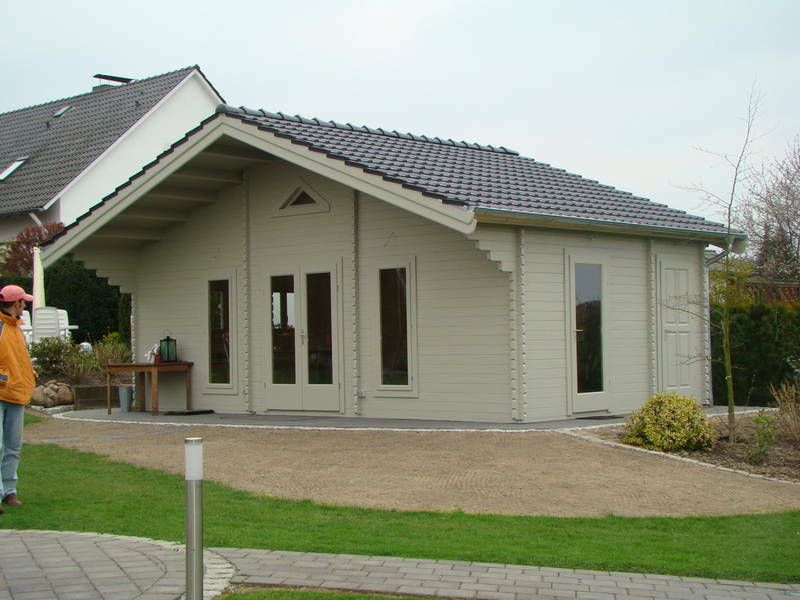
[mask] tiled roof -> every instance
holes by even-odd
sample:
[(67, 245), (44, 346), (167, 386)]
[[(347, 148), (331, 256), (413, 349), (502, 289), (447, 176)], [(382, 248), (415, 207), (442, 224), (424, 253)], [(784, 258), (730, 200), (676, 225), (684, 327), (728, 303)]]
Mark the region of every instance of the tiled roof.
[(503, 147), (486, 146), (370, 128), (249, 109), (221, 105), (218, 112), (228, 115), (335, 159), (443, 202), (469, 207), (479, 212), (497, 210), (560, 219), (581, 219), (600, 223), (712, 233), (718, 236), (726, 232), (725, 226), (631, 194), (518, 154)]
[[(125, 85), (104, 87), (88, 93), (0, 114), (0, 171), (20, 157), (27, 156), (28, 160), (8, 178), (0, 183), (0, 215), (10, 215), (41, 209), (132, 126), (138, 121), (197, 67), (189, 67), (161, 75), (134, 81)], [(72, 107), (57, 118), (54, 114), (66, 106)]]

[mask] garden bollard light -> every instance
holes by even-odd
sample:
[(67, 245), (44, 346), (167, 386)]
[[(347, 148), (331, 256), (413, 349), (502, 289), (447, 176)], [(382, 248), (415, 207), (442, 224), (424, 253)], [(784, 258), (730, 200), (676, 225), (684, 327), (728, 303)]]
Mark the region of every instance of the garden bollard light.
[(186, 520), (185, 524), (186, 540), (186, 600), (201, 600), (203, 595), (203, 554), (202, 491), (203, 469), (202, 438), (185, 438), (185, 470), (186, 492)]

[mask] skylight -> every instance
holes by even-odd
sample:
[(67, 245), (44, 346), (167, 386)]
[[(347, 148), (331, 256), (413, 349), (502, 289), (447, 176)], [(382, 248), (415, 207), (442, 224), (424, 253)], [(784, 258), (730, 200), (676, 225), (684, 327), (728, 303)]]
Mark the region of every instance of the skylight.
[(57, 110), (53, 115), (53, 117), (59, 117), (66, 113), (66, 112), (72, 108), (69, 104)]
[(17, 159), (4, 169), (0, 174), (0, 181), (7, 179), (13, 172), (23, 164), (28, 158), (26, 155)]

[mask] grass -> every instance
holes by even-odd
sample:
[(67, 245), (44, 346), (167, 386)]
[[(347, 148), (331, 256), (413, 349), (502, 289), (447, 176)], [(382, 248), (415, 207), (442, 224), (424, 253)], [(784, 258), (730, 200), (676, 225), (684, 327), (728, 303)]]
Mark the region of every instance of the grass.
[(31, 413), (26, 410), (24, 417), (24, 426), (26, 426), (42, 422), (43, 418), (40, 416)]
[[(208, 482), (204, 484), (204, 537), (206, 547), (218, 546), (379, 555), (503, 563), (779, 582), (800, 582), (800, 512), (701, 518), (562, 518), (389, 511), (330, 506), (263, 497)], [(102, 457), (51, 446), (26, 445), (20, 469), (21, 494), (27, 503), (21, 509), (9, 510), (0, 519), (1, 527), (101, 532), (179, 541), (183, 539), (184, 487), (183, 478), (108, 460)]]

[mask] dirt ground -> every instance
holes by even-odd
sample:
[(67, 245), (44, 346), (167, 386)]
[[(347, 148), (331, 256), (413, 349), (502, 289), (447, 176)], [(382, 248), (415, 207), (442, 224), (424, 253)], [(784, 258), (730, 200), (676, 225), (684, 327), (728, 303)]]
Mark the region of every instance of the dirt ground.
[(49, 443), (104, 455), (123, 462), (183, 474), (184, 437), (203, 437), (205, 478), (246, 491), (292, 499), (307, 499), (322, 503), (391, 509), (447, 511), (459, 509), (469, 513), (494, 513), (520, 515), (599, 516), (611, 514), (629, 516), (674, 516), (736, 514), (800, 509), (800, 485), (760, 479), (601, 444), (555, 432), (496, 433), (303, 430), (285, 430), (83, 422), (49, 418), (26, 428), (25, 443)]

